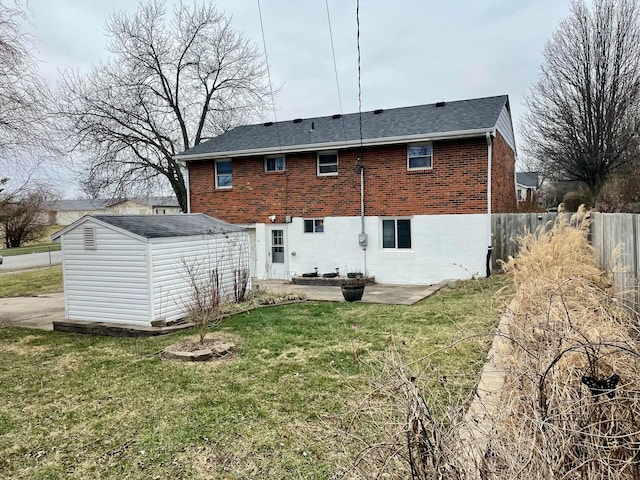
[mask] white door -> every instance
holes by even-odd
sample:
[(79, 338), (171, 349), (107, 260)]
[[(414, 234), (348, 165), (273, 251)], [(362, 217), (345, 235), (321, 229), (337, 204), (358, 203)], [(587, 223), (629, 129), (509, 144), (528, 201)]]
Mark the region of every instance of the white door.
[(268, 239), (267, 244), (268, 248), (267, 255), (267, 277), (274, 279), (289, 279), (287, 259), (286, 238), (285, 225), (267, 226), (267, 231)]

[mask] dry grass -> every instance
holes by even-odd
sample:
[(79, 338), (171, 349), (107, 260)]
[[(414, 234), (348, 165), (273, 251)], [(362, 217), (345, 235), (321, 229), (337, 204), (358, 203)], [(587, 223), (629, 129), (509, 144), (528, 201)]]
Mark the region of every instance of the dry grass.
[[(640, 372), (637, 319), (606, 292), (610, 286), (608, 277), (596, 265), (592, 250), (587, 241), (588, 217), (583, 209), (568, 222), (565, 216), (559, 216), (552, 229), (519, 238), (521, 253), (504, 264), (504, 269), (512, 279), (516, 290), (513, 317), (509, 325), (509, 352), (504, 359), (506, 368), (505, 389), (486, 461), (481, 467), (486, 479), (520, 478), (533, 479), (640, 479), (639, 459), (640, 449)], [(613, 383), (598, 390), (588, 388), (589, 379), (603, 380), (617, 374), (621, 380), (613, 390)]]

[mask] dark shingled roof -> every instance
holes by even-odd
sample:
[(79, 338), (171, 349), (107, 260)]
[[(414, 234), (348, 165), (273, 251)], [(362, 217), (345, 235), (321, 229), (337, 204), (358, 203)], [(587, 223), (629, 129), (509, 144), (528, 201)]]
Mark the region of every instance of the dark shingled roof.
[[(362, 113), (363, 139), (378, 139), (419, 135), (433, 135), (481, 129), (489, 130), (495, 127), (499, 116), (508, 99), (506, 95), (449, 102), (441, 102), (445, 105), (433, 104), (389, 109), (377, 114), (372, 111)], [(240, 126), (185, 151), (180, 156), (197, 155), (284, 147), (355, 141), (360, 139), (358, 113), (338, 117), (333, 116), (310, 118), (297, 122), (289, 121), (274, 123), (268, 126), (260, 124)]]
[(243, 231), (243, 228), (215, 219), (204, 214), (182, 214), (178, 215), (91, 215), (91, 217), (108, 224), (118, 227), (145, 238), (153, 238), (202, 235), (212, 233), (216, 234)]
[(517, 184), (532, 188), (538, 188), (538, 172), (516, 172), (516, 182)]

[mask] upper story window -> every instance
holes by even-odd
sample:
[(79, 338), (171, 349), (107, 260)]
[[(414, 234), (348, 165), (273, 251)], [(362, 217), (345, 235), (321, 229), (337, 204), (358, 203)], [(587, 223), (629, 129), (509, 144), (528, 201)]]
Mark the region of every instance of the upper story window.
[(324, 152), (322, 153), (318, 153), (317, 164), (317, 175), (319, 176), (338, 175), (338, 156), (337, 152), (332, 152), (330, 153)]
[(324, 233), (324, 219), (304, 219), (304, 233)]
[(215, 165), (215, 185), (217, 189), (227, 189), (232, 188), (232, 165), (231, 160), (216, 160)]
[(427, 170), (432, 168), (432, 144), (424, 144), (420, 145), (408, 145), (408, 170)]
[(285, 171), (285, 156), (275, 156), (271, 157), (265, 157), (265, 172), (270, 172)]
[(411, 219), (384, 219), (382, 222), (382, 243), (383, 249), (411, 249)]

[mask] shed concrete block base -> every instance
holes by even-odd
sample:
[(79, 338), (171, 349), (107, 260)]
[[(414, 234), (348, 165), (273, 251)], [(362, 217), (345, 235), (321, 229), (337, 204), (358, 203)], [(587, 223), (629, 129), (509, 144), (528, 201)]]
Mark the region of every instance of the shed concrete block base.
[(120, 337), (143, 337), (164, 335), (194, 327), (194, 323), (185, 323), (176, 325), (160, 327), (125, 324), (67, 320), (65, 321), (53, 321), (53, 330), (59, 332)]

